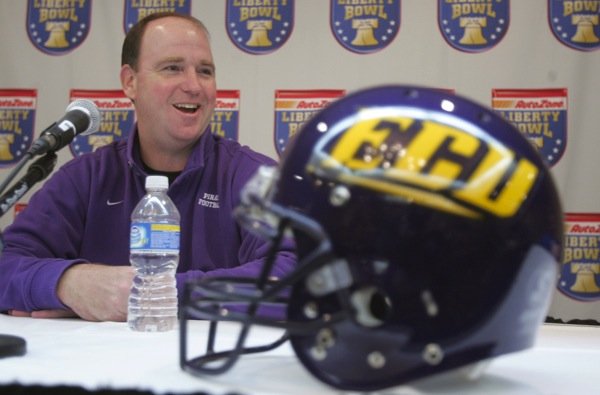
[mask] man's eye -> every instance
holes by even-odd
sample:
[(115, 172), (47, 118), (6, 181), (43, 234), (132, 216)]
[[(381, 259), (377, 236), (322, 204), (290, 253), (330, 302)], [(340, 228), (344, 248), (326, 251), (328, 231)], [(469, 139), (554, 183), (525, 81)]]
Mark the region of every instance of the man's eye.
[(214, 70), (211, 68), (202, 68), (199, 70), (199, 74), (206, 75), (206, 76), (210, 76), (214, 75)]
[(181, 69), (181, 67), (177, 65), (169, 65), (165, 67), (164, 70), (169, 71), (180, 71)]

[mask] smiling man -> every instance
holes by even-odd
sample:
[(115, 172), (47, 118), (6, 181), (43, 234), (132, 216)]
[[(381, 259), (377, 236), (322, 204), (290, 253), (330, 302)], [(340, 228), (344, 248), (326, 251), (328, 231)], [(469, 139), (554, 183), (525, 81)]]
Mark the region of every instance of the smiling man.
[[(233, 141), (217, 138), (207, 131), (216, 100), (216, 70), (211, 50), (208, 31), (200, 21), (190, 16), (170, 13), (158, 13), (144, 18), (128, 32), (123, 45), (120, 77), (123, 90), (135, 105), (137, 126), (128, 141), (116, 142), (73, 160), (61, 167), (31, 199), (28, 206), (4, 232), (4, 249), (0, 258), (0, 311), (15, 315), (27, 315), (44, 318), (75, 316), (94, 321), (125, 321), (133, 270), (129, 264), (129, 229), (131, 212), (144, 193), (144, 179), (149, 174), (166, 174), (170, 180), (169, 194), (181, 213), (181, 245), (176, 284), (181, 297), (185, 281), (208, 275), (241, 276), (257, 276), (268, 251), (268, 243), (244, 230), (233, 218), (232, 211), (239, 203), (241, 189), (261, 164), (275, 164), (273, 160)], [(295, 265), (295, 256), (290, 248), (285, 247), (278, 253), (276, 269), (270, 274), (280, 277)]]
[(217, 90), (215, 76), (215, 67), (209, 43), (208, 33), (202, 25), (192, 20), (172, 17), (165, 17), (146, 22), (144, 31), (144, 22), (135, 28), (138, 32), (130, 32), (124, 43), (122, 55), (121, 81), (125, 94), (134, 102), (137, 116), (142, 159), (147, 166), (158, 168), (165, 171), (182, 171), (200, 135), (204, 133), (209, 124), (215, 106)]

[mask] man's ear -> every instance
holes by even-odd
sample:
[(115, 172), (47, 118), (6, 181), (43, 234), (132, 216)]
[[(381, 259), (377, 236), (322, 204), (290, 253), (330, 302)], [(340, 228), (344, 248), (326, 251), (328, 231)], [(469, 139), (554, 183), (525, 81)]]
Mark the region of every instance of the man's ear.
[(120, 73), (120, 77), (122, 88), (126, 96), (132, 100), (135, 100), (137, 88), (136, 79), (136, 73), (130, 65), (126, 64), (121, 67)]

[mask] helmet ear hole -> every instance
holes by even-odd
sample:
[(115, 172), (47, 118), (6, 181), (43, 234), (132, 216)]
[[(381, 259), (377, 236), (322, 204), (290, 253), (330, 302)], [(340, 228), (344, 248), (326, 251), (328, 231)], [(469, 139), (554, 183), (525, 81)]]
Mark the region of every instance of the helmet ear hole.
[(389, 316), (392, 309), (391, 300), (385, 294), (375, 287), (370, 286), (361, 288), (353, 292), (351, 298), (352, 305), (355, 309), (355, 319), (358, 324), (367, 327), (377, 327), (383, 325)]

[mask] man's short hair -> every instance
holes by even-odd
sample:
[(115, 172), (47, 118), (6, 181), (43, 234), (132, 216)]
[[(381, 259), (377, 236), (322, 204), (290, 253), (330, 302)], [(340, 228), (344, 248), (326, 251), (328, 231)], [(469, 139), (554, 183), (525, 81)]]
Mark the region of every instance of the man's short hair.
[(202, 29), (206, 33), (207, 37), (210, 37), (208, 30), (204, 24), (198, 19), (190, 15), (173, 12), (160, 12), (150, 14), (142, 19), (129, 30), (123, 42), (121, 57), (121, 65), (129, 64), (136, 71), (142, 39), (148, 24), (152, 21), (168, 17), (174, 17), (183, 19), (191, 22)]

